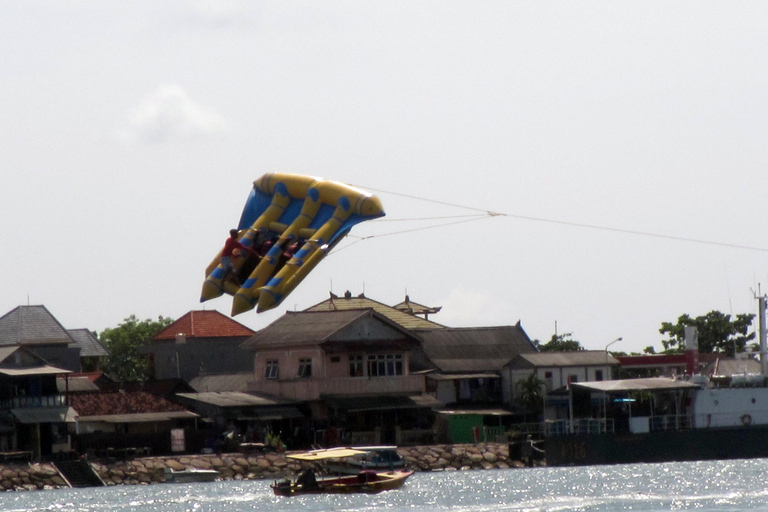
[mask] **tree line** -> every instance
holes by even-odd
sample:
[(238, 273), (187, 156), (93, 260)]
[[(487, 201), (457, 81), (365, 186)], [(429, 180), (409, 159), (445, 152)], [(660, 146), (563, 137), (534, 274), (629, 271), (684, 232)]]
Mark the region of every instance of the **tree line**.
[[(661, 341), (664, 350), (657, 352), (653, 346), (649, 346), (644, 349), (643, 354), (671, 354), (682, 353), (685, 349), (685, 339), (684, 335), (685, 327), (697, 327), (699, 352), (704, 353), (720, 353), (727, 357), (732, 357), (737, 353), (745, 351), (749, 342), (754, 340), (756, 336), (754, 331), (750, 332), (750, 328), (755, 317), (755, 314), (738, 314), (733, 318), (728, 314), (713, 310), (706, 314), (695, 317), (686, 314), (680, 315), (675, 323), (669, 322), (662, 322), (659, 332), (665, 337)], [(549, 341), (543, 343), (537, 339), (532, 341), (539, 351), (574, 351), (585, 350), (579, 341), (572, 339), (572, 332), (563, 334), (553, 334)], [(624, 352), (611, 352), (615, 355), (629, 355)], [(756, 348), (756, 344), (752, 344), (750, 348)]]

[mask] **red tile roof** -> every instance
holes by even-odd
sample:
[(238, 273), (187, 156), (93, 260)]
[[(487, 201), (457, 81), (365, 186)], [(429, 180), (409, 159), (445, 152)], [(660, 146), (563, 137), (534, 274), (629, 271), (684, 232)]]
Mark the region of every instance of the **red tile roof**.
[(215, 310), (191, 311), (186, 314), (158, 333), (153, 340), (173, 340), (179, 332), (189, 338), (214, 338), (251, 336), (256, 332)]
[(69, 405), (75, 409), (80, 416), (95, 416), (121, 414), (185, 411), (186, 409), (181, 406), (146, 392), (127, 392), (125, 393), (99, 393), (73, 394), (68, 397)]

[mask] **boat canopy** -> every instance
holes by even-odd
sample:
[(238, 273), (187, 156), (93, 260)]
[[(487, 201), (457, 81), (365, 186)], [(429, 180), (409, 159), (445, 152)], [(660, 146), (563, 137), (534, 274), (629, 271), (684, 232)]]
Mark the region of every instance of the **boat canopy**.
[(304, 461), (315, 461), (336, 458), (346, 458), (367, 453), (365, 451), (347, 448), (335, 448), (337, 449), (317, 450), (286, 455), (287, 458)]

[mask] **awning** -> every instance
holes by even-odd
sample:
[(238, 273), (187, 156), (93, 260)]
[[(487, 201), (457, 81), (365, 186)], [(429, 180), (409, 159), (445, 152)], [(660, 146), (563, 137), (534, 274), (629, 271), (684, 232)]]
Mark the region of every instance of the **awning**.
[(659, 391), (689, 389), (697, 389), (701, 386), (691, 382), (660, 377), (658, 378), (647, 378), (616, 380), (597, 381), (589, 382), (577, 382), (571, 383), (571, 387), (608, 393), (618, 392), (641, 391)]
[(386, 410), (429, 408), (442, 407), (444, 404), (430, 395), (402, 396), (373, 396), (357, 395), (355, 396), (345, 396), (323, 397), (323, 401), (332, 408), (343, 410), (349, 412), (360, 412)]
[(96, 422), (113, 423), (143, 423), (169, 421), (176, 419), (193, 419), (199, 417), (198, 414), (187, 411), (171, 411), (169, 412), (141, 413), (127, 414), (100, 415), (88, 416), (80, 416), (78, 419), (80, 423)]
[(0, 374), (11, 376), (43, 375), (58, 374), (67, 374), (72, 373), (71, 371), (46, 365), (45, 366), (26, 368), (0, 368)]
[(283, 405), (287, 403), (295, 403), (292, 401), (265, 397), (248, 393), (240, 392), (200, 392), (196, 393), (177, 393), (177, 396), (191, 400), (219, 407), (237, 407), (264, 406)]
[(73, 423), (79, 414), (71, 407), (62, 406), (64, 407), (50, 407), (28, 408), (21, 408), (11, 409), (11, 412), (19, 423), (26, 424), (51, 423)]
[(275, 408), (253, 409), (242, 414), (244, 415), (236, 417), (238, 420), (253, 421), (267, 421), (289, 419), (300, 418), (304, 416), (296, 407), (284, 407), (282, 408)]

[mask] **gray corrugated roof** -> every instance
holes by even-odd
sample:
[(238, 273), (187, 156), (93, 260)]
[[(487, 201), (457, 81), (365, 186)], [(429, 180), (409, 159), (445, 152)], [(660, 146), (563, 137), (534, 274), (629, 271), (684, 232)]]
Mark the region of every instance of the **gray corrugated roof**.
[(423, 394), (410, 396), (398, 395), (365, 395), (343, 396), (329, 396), (323, 397), (323, 401), (332, 407), (350, 412), (359, 412), (379, 410), (387, 410), (425, 408), (433, 408), (440, 407), (444, 404), (431, 395)]
[(18, 421), (23, 424), (50, 423), (74, 423), (78, 415), (73, 408), (65, 406), (58, 407), (48, 407), (26, 408), (11, 409), (11, 413), (15, 416)]
[(738, 360), (730, 358), (719, 358), (713, 363), (704, 368), (701, 373), (705, 374), (728, 375), (726, 376), (749, 374), (757, 374), (761, 373), (761, 362), (752, 359), (742, 360)]
[(11, 311), (0, 318), (0, 345), (15, 345), (70, 344), (75, 342), (63, 327), (43, 305), (35, 306), (20, 306)]
[(319, 344), (329, 340), (335, 334), (359, 319), (366, 317), (373, 317), (408, 335), (407, 331), (387, 318), (370, 309), (360, 310), (328, 311), (316, 311), (288, 312), (267, 327), (259, 331), (241, 345), (245, 348), (262, 347), (288, 347), (298, 345)]
[(356, 297), (346, 294), (344, 297), (338, 297), (333, 295), (327, 300), (306, 309), (307, 312), (328, 311), (344, 311), (349, 310), (372, 309), (381, 315), (386, 317), (402, 327), (410, 330), (417, 329), (440, 329), (445, 326), (398, 310), (390, 306), (368, 298), (362, 294)]
[(109, 356), (109, 352), (106, 348), (95, 336), (89, 329), (74, 329), (67, 331), (80, 349), (80, 357), (102, 357)]
[(248, 388), (248, 383), (254, 380), (254, 375), (252, 371), (245, 373), (213, 374), (198, 376), (189, 381), (189, 385), (197, 392), (246, 392)]
[(422, 346), (425, 354), (442, 372), (451, 373), (486, 372), (498, 372), (519, 353), (532, 353), (536, 350), (530, 339), (519, 324), (514, 326), (466, 328), (445, 328), (437, 330), (417, 331), (423, 340)]
[(69, 370), (66, 370), (59, 368), (46, 365), (42, 366), (27, 368), (0, 368), (0, 374), (11, 376), (47, 375), (64, 374), (73, 373)]
[(577, 366), (600, 365), (618, 365), (619, 361), (605, 351), (600, 350), (594, 351), (588, 351), (542, 352), (520, 354), (511, 364), (516, 367), (560, 367)]
[(645, 391), (656, 391), (682, 389), (690, 389), (699, 388), (699, 385), (688, 381), (675, 380), (670, 378), (658, 377), (646, 378), (615, 380), (571, 383), (571, 386), (586, 389), (593, 391), (602, 391), (607, 393), (614, 392)]

